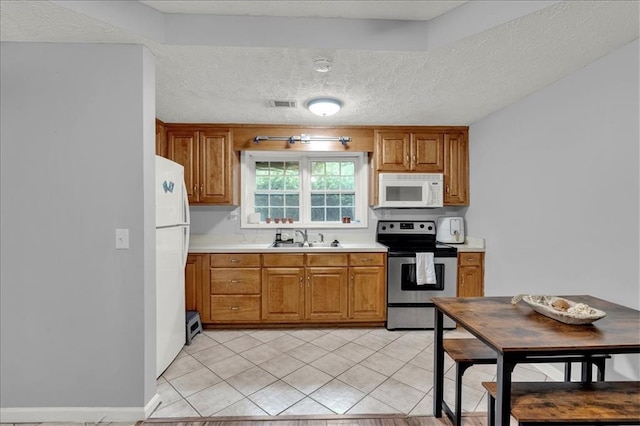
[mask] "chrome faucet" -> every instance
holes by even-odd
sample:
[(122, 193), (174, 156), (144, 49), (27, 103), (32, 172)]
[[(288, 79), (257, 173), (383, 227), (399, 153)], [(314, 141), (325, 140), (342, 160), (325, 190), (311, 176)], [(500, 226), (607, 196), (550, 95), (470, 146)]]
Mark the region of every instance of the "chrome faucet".
[(304, 231), (298, 230), (296, 228), (295, 233), (300, 234), (303, 238), (303, 246), (308, 246), (308, 234), (306, 229), (302, 230)]

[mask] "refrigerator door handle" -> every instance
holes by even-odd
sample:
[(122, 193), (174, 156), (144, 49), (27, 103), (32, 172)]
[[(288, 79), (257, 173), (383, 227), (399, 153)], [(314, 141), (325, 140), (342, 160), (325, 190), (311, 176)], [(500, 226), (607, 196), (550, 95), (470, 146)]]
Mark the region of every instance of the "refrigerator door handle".
[(188, 254), (188, 250), (190, 241), (190, 213), (186, 185), (183, 178), (182, 187), (183, 185), (183, 202), (184, 216), (186, 226), (183, 229), (183, 240), (184, 244), (183, 249), (183, 267), (186, 267)]

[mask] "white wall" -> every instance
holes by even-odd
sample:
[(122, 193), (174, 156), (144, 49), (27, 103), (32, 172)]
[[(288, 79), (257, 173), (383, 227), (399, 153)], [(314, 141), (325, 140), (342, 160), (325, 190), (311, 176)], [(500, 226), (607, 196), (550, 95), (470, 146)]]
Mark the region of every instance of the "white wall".
[[(487, 239), (485, 290), (486, 295), (543, 294), (589, 294), (637, 309), (640, 309), (639, 244), (639, 44), (636, 40), (592, 64), (540, 91), (470, 126), (470, 156), (471, 202), (466, 215), (470, 235), (481, 236)], [(628, 375), (640, 377), (637, 357), (635, 363), (621, 369)]]
[[(217, 239), (230, 242), (266, 243), (275, 240), (275, 228), (263, 229), (244, 229), (240, 227), (239, 221), (230, 220), (231, 213), (240, 214), (240, 208), (209, 206), (191, 206), (190, 210), (191, 216), (191, 234), (200, 234), (207, 238)], [(465, 207), (448, 207), (446, 208), (422, 209), (369, 209), (368, 227), (356, 229), (334, 228), (323, 228), (315, 230), (311, 227), (308, 228), (310, 241), (318, 240), (318, 232), (322, 232), (326, 241), (332, 241), (336, 238), (340, 241), (359, 242), (374, 242), (378, 220), (435, 220), (440, 216), (464, 216)], [(296, 228), (293, 224), (282, 227), (292, 229)]]
[[(153, 192), (154, 160), (155, 75), (153, 57), (142, 46), (35, 43), (1, 43), (1, 205), (0, 390), (2, 421), (110, 421), (142, 419), (145, 406), (155, 400), (155, 204)], [(115, 250), (115, 228), (130, 229), (130, 250)]]

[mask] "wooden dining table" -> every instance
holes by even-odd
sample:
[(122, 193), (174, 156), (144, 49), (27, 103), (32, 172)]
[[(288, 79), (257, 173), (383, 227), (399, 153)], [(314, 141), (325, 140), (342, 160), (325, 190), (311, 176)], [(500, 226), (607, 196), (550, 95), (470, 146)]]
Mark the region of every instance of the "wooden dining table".
[(497, 362), (497, 391), (495, 411), (496, 425), (510, 425), (511, 375), (517, 363), (526, 363), (529, 357), (577, 355), (640, 353), (640, 311), (587, 295), (566, 295), (561, 297), (577, 303), (583, 303), (606, 312), (606, 316), (590, 324), (574, 325), (566, 324), (536, 312), (522, 300), (516, 304), (511, 303), (512, 297), (477, 297), (471, 298), (441, 297), (431, 298), (435, 306), (434, 367), (434, 386), (433, 409), (435, 417), (442, 417), (444, 374), (443, 315), (446, 315), (495, 351)]

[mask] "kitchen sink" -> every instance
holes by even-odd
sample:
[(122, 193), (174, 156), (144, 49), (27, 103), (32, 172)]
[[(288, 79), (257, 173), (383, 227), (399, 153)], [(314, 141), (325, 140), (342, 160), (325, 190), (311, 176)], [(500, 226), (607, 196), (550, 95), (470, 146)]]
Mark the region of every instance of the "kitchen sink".
[(270, 247), (277, 248), (299, 248), (303, 247), (303, 243), (301, 242), (295, 242), (281, 241), (277, 241), (273, 243), (272, 243)]
[(338, 248), (342, 247), (338, 244), (340, 243), (322, 242), (313, 242), (308, 244), (311, 247), (324, 248), (328, 248), (332, 247), (334, 248)]
[(310, 242), (307, 247), (301, 242), (276, 241), (269, 246), (271, 248), (343, 248), (338, 242)]

